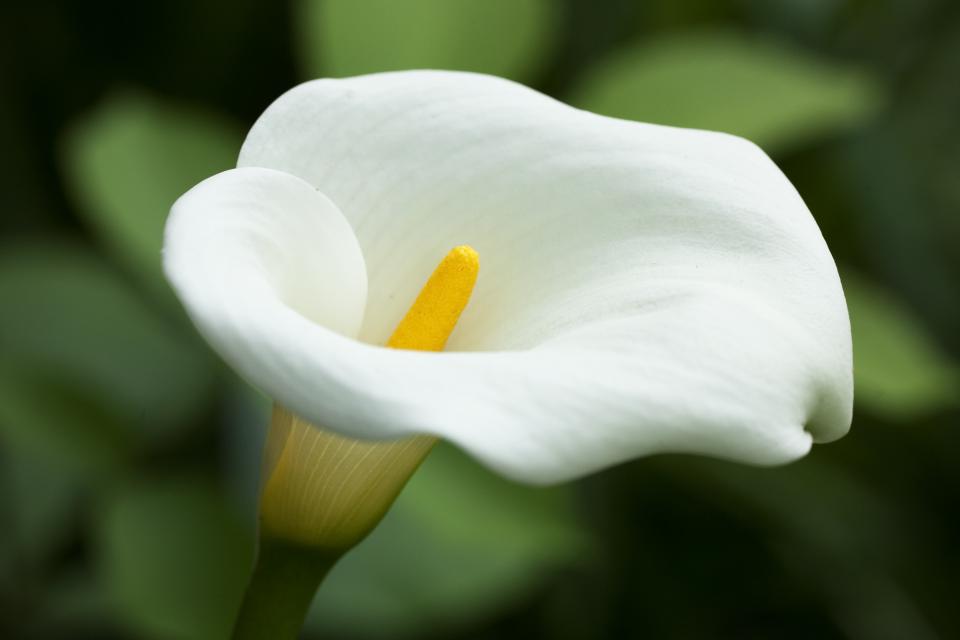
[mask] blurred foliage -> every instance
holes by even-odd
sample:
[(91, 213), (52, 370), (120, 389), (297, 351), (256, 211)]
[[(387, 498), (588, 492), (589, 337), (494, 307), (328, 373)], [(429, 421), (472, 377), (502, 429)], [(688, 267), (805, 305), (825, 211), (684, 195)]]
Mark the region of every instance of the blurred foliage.
[(752, 138), (772, 155), (808, 202), (842, 268), (855, 342), (856, 410), (852, 434), (795, 465), (773, 470), (671, 456), (637, 461), (563, 487), (539, 491), (505, 482), (448, 446), (433, 453), (379, 529), (337, 568), (315, 602), (305, 637), (364, 638), (757, 638), (934, 639), (960, 636), (953, 580), (960, 571), (960, 466), (957, 459), (960, 194), (955, 170), (960, 157), (960, 6), (948, 0), (689, 1), (489, 0), (296, 0), (279, 3), (174, 0), (157, 4), (6, 3), (0, 24), (7, 55), (0, 58), (0, 133), (14, 152), (4, 155), (0, 251), (0, 580), (0, 638), (223, 638), (251, 562), (254, 506), (267, 403), (222, 369), (190, 328), (159, 274), (163, 222), (171, 203), (194, 183), (233, 164), (245, 126), (297, 79), (422, 66), (483, 71), (521, 80), (560, 99), (610, 115), (732, 132)]
[(0, 258), (0, 298), (13, 301), (0, 317), (0, 348), (5, 356), (0, 364), (0, 431), (11, 441), (56, 457), (59, 464), (87, 464), (95, 470), (121, 461), (135, 447), (159, 446), (181, 434), (206, 407), (213, 389), (213, 363), (196, 338), (159, 318), (101, 258), (88, 249), (68, 243), (22, 241), (15, 246), (6, 246)]
[(925, 413), (955, 407), (960, 403), (960, 368), (926, 334), (914, 314), (893, 296), (851, 272), (845, 271), (843, 279), (853, 330), (856, 397), (862, 406), (888, 418), (906, 420), (917, 417)]
[(5, 570), (3, 575), (9, 577), (11, 566), (20, 563), (33, 569), (39, 568), (54, 549), (69, 537), (76, 504), (81, 491), (76, 478), (29, 454), (4, 456), (3, 462), (4, 475), (2, 489), (4, 504), (12, 516), (10, 526), (3, 530), (0, 560)]
[(576, 522), (569, 488), (539, 489), (517, 486), (495, 475), (450, 446), (437, 447), (411, 481), (388, 516), (367, 541), (335, 567), (316, 602), (308, 627), (335, 637), (349, 634), (364, 637), (420, 637), (425, 629), (461, 626), (509, 604), (529, 590), (549, 571), (575, 562), (588, 549), (584, 532)]
[(749, 138), (770, 152), (805, 143), (814, 143), (821, 135), (864, 122), (878, 110), (882, 94), (869, 73), (845, 69), (773, 40), (752, 38), (729, 32), (693, 32), (688, 34), (663, 36), (618, 51), (586, 72), (572, 98), (573, 103), (588, 110), (611, 116), (661, 124), (723, 131)]
[(96, 529), (98, 557), (108, 592), (124, 623), (150, 637), (204, 639), (228, 637), (232, 624), (233, 612), (239, 605), (253, 556), (253, 532), (226, 503), (220, 491), (202, 476), (182, 475), (172, 477), (143, 479), (121, 487), (109, 495), (97, 516)]
[(77, 122), (66, 137), (64, 169), (82, 215), (86, 216), (93, 231), (101, 237), (106, 245), (159, 292), (167, 293), (168, 289), (162, 279), (160, 257), (164, 224), (172, 202), (204, 178), (235, 166), (242, 138), (239, 130), (222, 118), (138, 95), (112, 95), (88, 117)]
[(480, 2), (437, 0), (366, 0), (362, 2), (347, 0), (297, 0), (295, 16), (306, 75), (339, 77), (381, 71), (416, 68), (453, 69), (488, 73), (521, 80), (530, 78), (544, 66), (554, 44), (560, 4), (551, 0), (487, 0)]

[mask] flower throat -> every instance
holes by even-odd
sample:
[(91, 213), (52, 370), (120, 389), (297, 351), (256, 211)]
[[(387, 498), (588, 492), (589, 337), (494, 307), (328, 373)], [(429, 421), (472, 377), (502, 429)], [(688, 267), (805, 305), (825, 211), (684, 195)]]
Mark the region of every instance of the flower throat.
[[(436, 443), (434, 436), (415, 436), (393, 441), (365, 441), (348, 438), (311, 424), (279, 405), (275, 405), (266, 447), (263, 487), (260, 502), (260, 524), (263, 535), (306, 546), (345, 551), (355, 545), (379, 522), (409, 478)], [(470, 299), (479, 271), (479, 256), (473, 248), (464, 245), (453, 248), (436, 268), (386, 344), (390, 348), (429, 351), (442, 351)]]

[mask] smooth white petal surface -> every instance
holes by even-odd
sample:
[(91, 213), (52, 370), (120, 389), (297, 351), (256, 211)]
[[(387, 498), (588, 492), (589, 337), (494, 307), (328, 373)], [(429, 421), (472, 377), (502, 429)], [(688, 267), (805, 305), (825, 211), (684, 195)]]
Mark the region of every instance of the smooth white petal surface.
[[(167, 230), (166, 271), (201, 331), (228, 362), (253, 383), (313, 423), (356, 437), (389, 438), (425, 431), (452, 440), (495, 469), (518, 480), (540, 483), (564, 480), (637, 456), (660, 452), (691, 452), (762, 464), (785, 462), (806, 454), (812, 441), (841, 437), (850, 424), (852, 393), (849, 322), (837, 272), (818, 228), (796, 191), (764, 153), (747, 141), (723, 134), (632, 123), (581, 112), (509, 81), (474, 74), (421, 71), (309, 82), (278, 99), (255, 124), (240, 154), (241, 169), (214, 177), (177, 201)], [(459, 243), (477, 248), (482, 264), (476, 293), (443, 354), (380, 349), (440, 257)]]

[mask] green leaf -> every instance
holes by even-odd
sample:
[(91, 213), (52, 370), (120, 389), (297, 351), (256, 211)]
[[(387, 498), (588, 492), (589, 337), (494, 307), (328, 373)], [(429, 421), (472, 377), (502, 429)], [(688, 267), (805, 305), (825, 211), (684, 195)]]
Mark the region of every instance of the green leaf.
[(21, 561), (40, 561), (58, 545), (64, 543), (71, 531), (71, 521), (74, 516), (81, 488), (77, 478), (56, 466), (26, 455), (5, 455), (3, 465), (6, 472), (6, 494), (5, 507), (13, 517), (9, 532), (15, 535)]
[(107, 638), (116, 636), (116, 624), (113, 607), (101, 583), (100, 577), (86, 567), (78, 568), (70, 567), (51, 580), (38, 610), (31, 620), (25, 637), (38, 638), (76, 637), (81, 638)]
[(238, 379), (232, 378), (232, 382), (221, 395), (220, 404), (223, 419), (220, 425), (221, 433), (220, 439), (221, 443), (220, 455), (226, 484), (232, 501), (243, 513), (256, 514), (258, 509), (264, 451), (273, 405), (272, 399)]
[(109, 477), (130, 459), (134, 444), (134, 435), (118, 416), (105, 407), (101, 399), (91, 397), (82, 390), (71, 389), (68, 383), (38, 374), (22, 364), (12, 369), (8, 363), (0, 363), (0, 436), (4, 444), (15, 450), (57, 464), (85, 476)]
[(223, 494), (203, 477), (182, 476), (154, 480), (125, 487), (110, 499), (100, 515), (97, 530), (98, 550), (106, 588), (122, 619), (142, 637), (176, 640), (227, 638), (250, 571), (253, 554), (253, 543), (250, 531), (227, 505)]
[(440, 0), (408, 0), (401, 2), (390, 0), (301, 0), (296, 4), (302, 65), (308, 76), (345, 76), (389, 70), (425, 68), (476, 71), (517, 79), (528, 79), (542, 68), (553, 45), (559, 20), (557, 3), (547, 0), (486, 0), (479, 2)]
[(806, 582), (854, 638), (937, 638), (907, 582), (900, 582), (903, 569), (922, 565), (917, 542), (926, 532), (911, 509), (897, 509), (886, 494), (841, 467), (817, 461), (816, 455), (783, 468), (763, 469), (705, 459), (672, 460), (662, 466), (672, 478), (738, 515), (747, 528), (763, 527), (762, 543), (774, 549), (798, 582)]
[[(753, 467), (714, 460), (693, 458), (661, 465), (669, 476), (694, 491), (705, 493), (726, 509), (742, 510), (741, 519), (756, 526), (760, 523), (783, 535), (802, 540), (804, 544), (838, 556), (874, 559), (894, 550), (907, 538), (903, 529), (909, 529), (908, 523), (901, 524), (883, 495), (840, 467), (819, 461), (814, 456), (787, 466), (770, 469)], [(868, 539), (862, 535), (864, 530), (872, 532)]]
[(20, 595), (26, 601), (41, 588), (44, 578), (52, 567), (51, 559), (58, 550), (62, 550), (73, 533), (81, 488), (76, 478), (61, 466), (35, 456), (4, 450), (0, 456), (0, 497), (4, 518), (4, 526), (0, 528), (0, 593)]
[(960, 399), (960, 368), (944, 354), (927, 334), (920, 320), (894, 296), (863, 278), (845, 270), (842, 278), (851, 319), (854, 346), (855, 398), (858, 403), (881, 415), (892, 419), (905, 420), (956, 405)]
[(106, 245), (151, 286), (169, 295), (161, 273), (161, 250), (164, 224), (171, 206), (179, 196), (207, 177), (235, 166), (242, 137), (236, 128), (219, 117), (139, 94), (118, 94), (107, 99), (99, 108), (77, 123), (65, 140), (64, 169), (81, 212)]
[(452, 447), (440, 446), (432, 453), (383, 522), (366, 541), (337, 565), (318, 593), (307, 628), (334, 636), (395, 638), (403, 635), (419, 637), (491, 614), (543, 583), (550, 571), (574, 563), (587, 548), (585, 536), (574, 517), (568, 488), (538, 489), (515, 485), (489, 472)]
[(197, 340), (182, 335), (155, 316), (126, 283), (90, 252), (74, 245), (47, 243), (4, 248), (0, 266), (0, 299), (8, 301), (0, 318), (0, 351), (5, 355), (0, 363), (0, 433), (12, 442), (54, 455), (58, 460), (90, 463), (95, 466), (122, 459), (131, 446), (164, 442), (189, 428), (206, 405), (215, 380), (213, 361)]
[(873, 78), (865, 71), (829, 63), (810, 54), (769, 39), (755, 39), (729, 32), (696, 32), (654, 39), (620, 51), (590, 69), (572, 95), (574, 105), (609, 116), (667, 125), (723, 131), (747, 138), (772, 151), (812, 141), (816, 138), (863, 122), (880, 107), (881, 92)]

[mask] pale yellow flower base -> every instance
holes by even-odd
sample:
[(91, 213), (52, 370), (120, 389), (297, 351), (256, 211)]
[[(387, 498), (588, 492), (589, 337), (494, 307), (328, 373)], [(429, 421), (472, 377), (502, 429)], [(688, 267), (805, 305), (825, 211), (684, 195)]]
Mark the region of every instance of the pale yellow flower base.
[(413, 437), (394, 442), (374, 442), (355, 440), (322, 430), (299, 418), (280, 406), (275, 405), (268, 439), (271, 445), (281, 442), (283, 449), (264, 486), (260, 507), (261, 535), (281, 539), (311, 547), (338, 549), (350, 548), (366, 535), (384, 515), (405, 484), (437, 441), (429, 436)]
[[(375, 527), (437, 440), (432, 436), (418, 436), (390, 442), (356, 440), (325, 431), (275, 404), (266, 446), (263, 487), (260, 502), (260, 553), (257, 566), (237, 620), (234, 638), (295, 638), (317, 586), (336, 559), (359, 542)], [(464, 246), (453, 248), (438, 266), (388, 342), (389, 348), (442, 351), (471, 295), (479, 270), (479, 257), (471, 247)]]

